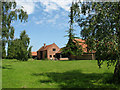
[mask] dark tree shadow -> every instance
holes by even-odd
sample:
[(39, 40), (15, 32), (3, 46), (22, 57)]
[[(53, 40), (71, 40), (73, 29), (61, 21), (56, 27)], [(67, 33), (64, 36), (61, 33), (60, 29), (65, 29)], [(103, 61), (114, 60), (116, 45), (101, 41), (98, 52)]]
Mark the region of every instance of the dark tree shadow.
[(11, 66), (12, 65), (5, 65), (1, 67), (0, 65), (0, 68), (5, 69), (12, 69)]
[(114, 74), (110, 73), (103, 73), (105, 74), (91, 73), (89, 74), (81, 73), (81, 71), (75, 70), (71, 71), (70, 71), (62, 73), (57, 73), (53, 72), (47, 73), (34, 73), (31, 75), (36, 76), (46, 76), (50, 79), (48, 80), (39, 80), (40, 83), (49, 83), (54, 82), (58, 84), (61, 88), (115, 88), (114, 85), (109, 85), (111, 84), (107, 82), (109, 78)]

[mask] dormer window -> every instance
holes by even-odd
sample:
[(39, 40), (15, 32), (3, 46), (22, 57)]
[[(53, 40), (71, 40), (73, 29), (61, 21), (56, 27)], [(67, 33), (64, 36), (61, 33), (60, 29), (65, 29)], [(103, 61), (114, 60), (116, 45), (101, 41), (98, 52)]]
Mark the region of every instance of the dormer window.
[(55, 47), (53, 50), (54, 51), (56, 51)]

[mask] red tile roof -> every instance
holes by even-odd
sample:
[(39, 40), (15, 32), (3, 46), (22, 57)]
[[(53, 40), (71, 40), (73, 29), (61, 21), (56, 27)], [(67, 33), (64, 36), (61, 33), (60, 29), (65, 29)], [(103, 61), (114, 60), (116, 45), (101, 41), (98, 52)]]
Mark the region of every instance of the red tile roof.
[(79, 45), (81, 45), (83, 49), (84, 50), (82, 51), (87, 53), (87, 44), (85, 44), (85, 40), (79, 39), (74, 39), (73, 42), (74, 42), (78, 41)]
[[(83, 49), (84, 52), (87, 53), (87, 44), (85, 44), (85, 40), (79, 39), (74, 39), (73, 42), (74, 42), (78, 41), (79, 45), (81, 45)], [(93, 53), (96, 53), (94, 52), (96, 51), (92, 50)], [(90, 51), (90, 53), (91, 53), (91, 52)]]
[(37, 56), (37, 52), (32, 52), (32, 56)]
[[(83, 52), (87, 53), (87, 44), (85, 44), (85, 40), (79, 39), (74, 39), (73, 42), (79, 41), (78, 42), (78, 44), (82, 46), (83, 50)], [(62, 47), (61, 49), (56, 53), (61, 53), (62, 51)], [(94, 52), (96, 51), (92, 50), (93, 53), (96, 53)], [(91, 52), (90, 51), (90, 53), (91, 53)]]
[(52, 44), (44, 46), (46, 47), (42, 46), (38, 51), (43, 51), (48, 49), (48, 48), (54, 44), (56, 44), (54, 43)]
[(62, 49), (61, 49), (56, 53), (61, 53), (62, 51)]

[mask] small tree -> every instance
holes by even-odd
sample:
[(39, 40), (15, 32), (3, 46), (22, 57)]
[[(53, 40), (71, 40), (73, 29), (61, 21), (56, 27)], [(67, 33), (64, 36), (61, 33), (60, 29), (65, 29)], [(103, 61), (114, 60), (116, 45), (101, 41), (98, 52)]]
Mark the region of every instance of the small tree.
[(20, 39), (16, 39), (11, 42), (12, 43), (8, 45), (10, 45), (8, 49), (9, 50), (8, 57), (8, 58), (15, 59), (23, 61), (27, 61), (29, 57), (30, 59), (31, 57), (31, 52), (32, 46), (29, 47), (30, 39), (26, 33), (25, 29), (24, 31), (22, 31), (20, 35)]
[(22, 31), (20, 35), (20, 39), (16, 40), (17, 45), (16, 50), (17, 48), (17, 58), (18, 60), (27, 61), (32, 47), (29, 48), (30, 39), (26, 33), (25, 29), (24, 31)]

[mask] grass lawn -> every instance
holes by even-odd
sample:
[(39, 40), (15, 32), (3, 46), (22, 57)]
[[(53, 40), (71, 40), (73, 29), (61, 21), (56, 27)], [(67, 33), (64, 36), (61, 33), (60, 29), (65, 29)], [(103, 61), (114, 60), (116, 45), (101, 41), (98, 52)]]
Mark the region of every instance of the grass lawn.
[(111, 84), (107, 82), (112, 75), (114, 70), (114, 66), (112, 66), (108, 69), (106, 65), (107, 64), (103, 64), (101, 70), (97, 65), (97, 61), (95, 60), (90, 60), (64, 61), (47, 61), (33, 60), (35, 61), (30, 60), (25, 62), (14, 60), (10, 60), (4, 59), (2, 62), (2, 88), (120, 88), (120, 86), (118, 85)]

